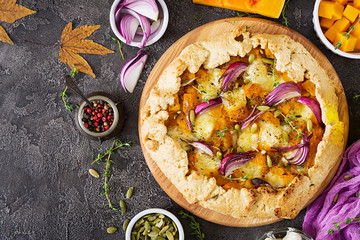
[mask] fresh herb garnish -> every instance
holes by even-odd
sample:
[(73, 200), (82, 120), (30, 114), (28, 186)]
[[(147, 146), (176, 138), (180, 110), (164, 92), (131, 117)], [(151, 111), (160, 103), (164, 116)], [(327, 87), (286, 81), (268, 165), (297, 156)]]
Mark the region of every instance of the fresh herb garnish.
[(342, 45), (342, 42), (346, 37), (347, 41), (350, 37), (350, 34), (355, 28), (359, 23), (360, 22), (360, 18), (359, 18), (356, 23), (356, 24), (350, 27), (348, 32), (343, 33), (342, 36), (343, 36), (341, 40), (339, 41), (341, 42), (336, 42), (335, 45), (335, 50), (339, 49)]
[(235, 178), (231, 175), (230, 174), (228, 178), (230, 181), (241, 180), (239, 181), (244, 181), (248, 180), (248, 175), (243, 176), (245, 177), (240, 176), (239, 178)]
[(119, 49), (120, 52), (123, 60), (124, 60), (124, 55), (122, 49), (123, 45), (122, 42), (117, 39), (118, 38), (112, 37), (112, 41), (116, 43), (118, 43)]
[(73, 78), (75, 78), (75, 75), (79, 73), (79, 72), (75, 65), (73, 64), (70, 65), (73, 67), (70, 72), (70, 76)]
[(65, 107), (69, 112), (72, 112), (73, 108), (71, 104), (71, 102), (67, 101), (68, 95), (67, 96), (66, 92), (68, 88), (67, 85), (64, 90), (64, 91), (59, 94), (59, 97), (61, 97)]
[(193, 88), (197, 90), (202, 97), (202, 100), (205, 102), (209, 103), (209, 100), (210, 94), (207, 94), (207, 92), (203, 90), (201, 90), (194, 86), (192, 86)]
[(287, 14), (286, 10), (287, 10), (289, 6), (289, 1), (291, 0), (287, 0), (284, 5), (283, 10), (282, 8), (282, 13), (281, 13), (283, 20), (282, 24), (288, 27), (289, 27), (289, 22), (287, 18)]
[(104, 184), (103, 186), (104, 190), (103, 194), (104, 193), (108, 202), (107, 206), (118, 213), (119, 209), (115, 208), (112, 204), (109, 197), (110, 189), (108, 184), (108, 180), (110, 176), (111, 163), (113, 163), (113, 162), (110, 158), (116, 149), (121, 148), (121, 149), (125, 147), (131, 147), (131, 142), (129, 142), (123, 143), (121, 140), (115, 139), (112, 144), (112, 148), (107, 147), (106, 149), (106, 153), (102, 154), (98, 154), (94, 162), (90, 164), (98, 163), (98, 161), (102, 159), (106, 156), (107, 156), (106, 163), (105, 161), (106, 166), (104, 176)]
[(357, 101), (360, 97), (360, 94), (355, 95), (353, 97), (353, 101)]
[(300, 131), (299, 132), (300, 127), (294, 125), (293, 122), (282, 113), (280, 114), (283, 116), (284, 120), (285, 123), (289, 125), (292, 129), (292, 131), (296, 133), (296, 138), (298, 139), (302, 139), (302, 135), (304, 135), (304, 133)]
[(237, 17), (251, 17), (255, 18), (262, 17), (260, 15), (256, 14), (251, 14), (246, 12), (240, 13), (238, 12), (236, 13)]
[(220, 141), (221, 139), (229, 130), (226, 126), (225, 129), (216, 131), (216, 135), (220, 137)]
[(205, 234), (201, 232), (201, 227), (199, 223), (196, 220), (193, 215), (192, 215), (187, 211), (180, 210), (179, 215), (180, 213), (181, 218), (186, 218), (190, 219), (190, 227), (193, 231), (190, 234), (195, 236), (197, 240), (204, 240), (205, 238)]
[(193, 15), (194, 20), (199, 21), (199, 18), (195, 15)]
[(270, 69), (267, 74), (272, 77), (273, 81), (273, 87), (276, 87), (280, 85), (280, 83), (278, 81), (279, 77), (275, 72), (276, 59), (275, 58), (272, 64), (271, 63)]
[(356, 218), (352, 218), (354, 219), (348, 217), (346, 220), (340, 222), (336, 222), (332, 223), (334, 226), (333, 228), (328, 231), (328, 233), (333, 234), (336, 229), (339, 231), (340, 231), (341, 226), (339, 226), (343, 223), (349, 224), (353, 222), (355, 222), (359, 223), (360, 226), (360, 216), (359, 214)]

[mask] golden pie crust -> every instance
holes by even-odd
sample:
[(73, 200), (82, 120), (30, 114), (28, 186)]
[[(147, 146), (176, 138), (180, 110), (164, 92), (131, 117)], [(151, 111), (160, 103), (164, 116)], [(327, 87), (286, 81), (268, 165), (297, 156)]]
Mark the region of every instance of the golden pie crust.
[[(341, 156), (345, 142), (345, 137), (344, 123), (339, 120), (338, 107), (338, 95), (344, 91), (340, 83), (329, 78), (325, 71), (301, 44), (284, 35), (252, 34), (242, 27), (238, 27), (233, 31), (205, 41), (197, 42), (186, 47), (181, 53), (164, 71), (160, 77), (156, 86), (152, 89), (148, 99), (140, 114), (141, 127), (140, 136), (146, 150), (162, 171), (183, 195), (190, 204), (198, 204), (206, 208), (237, 218), (249, 217), (264, 218), (294, 218), (305, 206), (321, 186), (336, 162)], [(245, 57), (253, 48), (269, 49), (274, 55), (276, 60), (275, 68), (278, 72), (286, 73), (289, 78), (296, 83), (309, 79), (315, 86), (315, 95), (320, 105), (322, 112), (322, 119), (326, 127), (322, 139), (318, 145), (313, 165), (308, 169), (307, 175), (297, 175), (287, 187), (275, 190), (265, 187), (259, 187), (255, 189), (243, 188), (239, 189), (233, 188), (226, 190), (216, 184), (215, 178), (203, 175), (196, 171), (189, 173), (187, 152), (181, 148), (179, 143), (167, 134), (167, 128), (165, 123), (169, 116), (168, 107), (173, 105), (181, 86), (181, 76), (186, 70), (192, 73), (198, 72), (200, 68), (212, 69), (230, 61), (230, 57), (236, 56)]]

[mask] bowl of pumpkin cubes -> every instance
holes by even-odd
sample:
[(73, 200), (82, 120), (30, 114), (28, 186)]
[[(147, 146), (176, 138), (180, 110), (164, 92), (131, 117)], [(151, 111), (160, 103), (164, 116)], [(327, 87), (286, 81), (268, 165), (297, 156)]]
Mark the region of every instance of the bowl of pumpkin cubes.
[(333, 52), (344, 57), (355, 59), (360, 59), (360, 0), (316, 0), (314, 8), (313, 17), (314, 28), (319, 38), (326, 46), (329, 49)]

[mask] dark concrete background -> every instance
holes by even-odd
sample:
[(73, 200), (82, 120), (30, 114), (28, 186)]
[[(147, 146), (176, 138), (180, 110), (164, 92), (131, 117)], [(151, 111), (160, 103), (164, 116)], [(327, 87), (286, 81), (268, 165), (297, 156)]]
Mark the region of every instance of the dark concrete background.
[[(85, 0), (36, 0), (17, 0), (20, 4), (38, 12), (34, 15), (30, 15), (11, 24), (0, 22), (16, 45), (11, 45), (0, 42), (0, 101), (1, 105), (0, 118), (0, 239), (124, 239), (124, 232), (120, 230), (112, 235), (105, 233), (108, 226), (116, 226), (121, 230), (123, 219), (132, 217), (141, 210), (154, 207), (165, 208), (178, 215), (180, 207), (167, 196), (155, 181), (146, 164), (139, 144), (137, 124), (139, 102), (146, 79), (158, 59), (176, 40), (191, 30), (206, 23), (219, 19), (237, 16), (235, 11), (193, 4), (190, 0), (166, 0), (170, 13), (170, 21), (167, 31), (160, 41), (146, 48), (149, 57), (140, 80), (133, 94), (125, 93), (122, 89), (118, 77), (121, 68), (125, 62), (121, 58), (116, 44), (110, 40), (114, 35), (110, 29), (108, 17), (112, 0), (89, 1)], [(74, 114), (67, 111), (58, 95), (65, 88), (64, 77), (69, 71), (69, 67), (58, 61), (59, 42), (62, 30), (68, 22), (73, 22), (74, 28), (84, 25), (100, 24), (101, 28), (89, 38), (117, 52), (106, 56), (90, 55), (83, 55), (92, 67), (98, 78), (82, 74), (77, 75), (77, 81), (83, 92), (105, 91), (113, 94), (119, 98), (126, 110), (127, 118), (120, 139), (133, 142), (133, 148), (116, 152), (110, 183), (112, 202), (116, 205), (125, 195), (127, 189), (131, 186), (135, 187), (134, 197), (127, 201), (129, 211), (125, 214), (116, 213), (104, 206), (106, 200), (104, 195), (100, 195), (103, 180), (91, 177), (88, 172), (91, 163), (98, 153), (103, 151), (111, 142), (100, 143), (91, 141), (79, 134), (74, 123)], [(291, 0), (288, 12), (290, 27), (311, 40), (330, 60), (343, 83), (349, 104), (350, 122), (349, 144), (358, 139), (360, 134), (360, 100), (357, 102), (352, 99), (355, 94), (360, 94), (359, 84), (360, 61), (343, 58), (334, 54), (325, 48), (315, 34), (311, 20), (314, 0), (299, 1)], [(266, 226), (253, 228), (234, 228), (221, 226), (198, 218), (207, 239), (257, 239), (265, 232), (276, 227), (287, 226), (301, 228), (305, 210), (294, 219), (283, 221)], [(138, 49), (127, 46), (123, 48), (126, 60), (134, 56)], [(181, 220), (186, 232), (186, 239), (195, 239), (190, 235), (189, 220)], [(56, 45), (49, 48), (27, 44), (23, 40)], [(77, 103), (81, 100), (69, 90), (70, 102)], [(104, 163), (93, 167), (103, 174)], [(197, 15), (198, 21), (192, 15)]]

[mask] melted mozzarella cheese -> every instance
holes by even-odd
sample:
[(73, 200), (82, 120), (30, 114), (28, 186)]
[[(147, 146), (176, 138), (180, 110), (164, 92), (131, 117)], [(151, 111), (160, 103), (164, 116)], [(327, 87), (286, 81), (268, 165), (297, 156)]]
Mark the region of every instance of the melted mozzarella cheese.
[(259, 135), (256, 133), (251, 133), (251, 127), (247, 127), (247, 128), (241, 130), (237, 141), (238, 146), (242, 148), (245, 152), (257, 149), (259, 140)]
[(206, 97), (208, 99), (212, 99), (217, 97), (220, 91), (220, 82), (218, 81), (222, 74), (222, 70), (217, 68), (213, 68), (215, 69), (209, 69), (208, 72), (208, 77), (207, 81), (203, 81), (199, 82), (198, 89), (202, 91), (205, 91)]
[(305, 104), (301, 104), (300, 106), (293, 109), (287, 114), (287, 117), (291, 120), (295, 122), (302, 121), (306, 121), (312, 117), (313, 113), (311, 109), (307, 106)]
[(176, 140), (180, 145), (181, 148), (187, 151), (190, 150), (190, 146), (188, 143), (188, 142), (192, 142), (197, 140), (191, 135), (186, 134), (181, 131), (176, 127), (174, 127), (170, 129), (169, 128), (167, 134), (172, 138)]
[(215, 128), (216, 120), (216, 118), (211, 115), (209, 111), (197, 116), (195, 120), (195, 125), (194, 127), (195, 135), (199, 138), (203, 140), (208, 140), (211, 136)]
[(223, 94), (222, 98), (224, 107), (229, 110), (235, 110), (240, 108), (246, 106), (247, 102), (245, 94), (242, 88), (237, 88), (232, 91), (228, 91)]
[(276, 126), (268, 122), (262, 121), (258, 121), (258, 126), (260, 127), (259, 134), (260, 143), (261, 145), (264, 149), (269, 150), (273, 147), (284, 147), (288, 146), (288, 143), (284, 142), (283, 137), (283, 133), (282, 135), (283, 130), (280, 126)]
[[(246, 74), (244, 74), (244, 79), (251, 81), (252, 83), (256, 83), (260, 85), (264, 90), (268, 91), (272, 91), (275, 87), (273, 86), (274, 84), (274, 77), (268, 74), (268, 71), (265, 63), (260, 59), (256, 59), (251, 63), (246, 71)], [(284, 82), (281, 78), (276, 78), (277, 82), (281, 83), (280, 84)]]
[(221, 160), (215, 157), (211, 157), (210, 155), (203, 153), (199, 151), (196, 151), (196, 156), (198, 160), (199, 161), (195, 162), (195, 166), (200, 173), (203, 174), (208, 175), (212, 172), (216, 172), (219, 168)]

